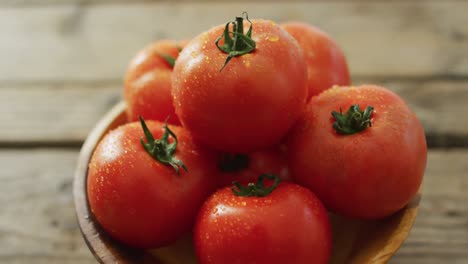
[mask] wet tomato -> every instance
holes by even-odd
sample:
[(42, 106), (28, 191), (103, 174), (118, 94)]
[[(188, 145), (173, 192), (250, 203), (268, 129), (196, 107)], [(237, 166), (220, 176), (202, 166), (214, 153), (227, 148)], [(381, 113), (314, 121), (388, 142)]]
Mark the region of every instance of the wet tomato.
[(126, 112), (129, 121), (137, 121), (139, 116), (149, 120), (165, 121), (167, 117), (169, 123), (179, 125), (180, 121), (175, 113), (171, 92), (172, 88), (171, 81), (172, 71), (177, 57), (185, 42), (178, 43), (171, 40), (162, 40), (151, 44), (143, 49), (133, 58), (128, 67), (125, 79), (124, 96), (127, 106)]
[[(297, 119), (305, 107), (307, 88), (306, 64), (296, 40), (281, 27), (273, 22), (266, 20), (254, 20), (245, 22), (242, 17), (237, 17), (235, 22), (215, 27), (199, 35), (190, 41), (179, 56), (173, 75), (173, 95), (176, 112), (184, 126), (192, 132), (194, 138), (202, 143), (220, 151), (235, 153), (245, 153), (261, 149), (278, 143)], [(243, 33), (245, 27), (248, 33)]]
[(384, 88), (372, 85), (365, 85), (357, 87), (344, 87), (329, 89), (311, 100), (305, 114), (299, 121), (289, 138), (288, 147), (291, 175), (295, 181), (311, 190), (323, 201), (327, 208), (335, 212), (349, 216), (367, 219), (381, 218), (394, 213), (405, 206), (417, 192), (420, 186), (426, 165), (427, 151), (425, 136), (422, 126), (415, 115), (404, 101), (394, 93)]
[(289, 263), (302, 264), (310, 263), (327, 264), (331, 253), (331, 228), (327, 213), (324, 207), (314, 194), (307, 189), (298, 185), (290, 183), (281, 183), (274, 189), (275, 184), (262, 188), (259, 183), (262, 178), (254, 186), (250, 185), (241, 189), (223, 188), (211, 196), (204, 204), (198, 216), (194, 232), (194, 244), (199, 263), (204, 264), (212, 263), (279, 264)]
[[(193, 144), (191, 137), (184, 128), (174, 126), (168, 127), (159, 122), (153, 121), (148, 121), (148, 130), (143, 130), (139, 123), (135, 122), (121, 126), (107, 134), (98, 145), (90, 161), (87, 182), (87, 190), (90, 207), (95, 217), (102, 227), (115, 239), (133, 247), (145, 248), (165, 246), (174, 241), (184, 234), (191, 230), (198, 210), (204, 201), (216, 188), (216, 168), (214, 161), (214, 154), (207, 150)], [(146, 140), (141, 139), (146, 136)]]
[(296, 22), (290, 22), (282, 25), (298, 42), (303, 51), (304, 56), (307, 64), (308, 80), (308, 99), (335, 85), (342, 86), (350, 84), (350, 76), (345, 56), (333, 39), (321, 30), (309, 24)]

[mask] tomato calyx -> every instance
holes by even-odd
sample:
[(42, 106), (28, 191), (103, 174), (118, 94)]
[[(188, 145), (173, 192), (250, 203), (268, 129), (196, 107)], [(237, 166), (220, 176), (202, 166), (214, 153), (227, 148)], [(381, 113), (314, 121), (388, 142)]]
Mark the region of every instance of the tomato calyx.
[[(255, 50), (256, 46), (256, 42), (251, 38), (252, 32), (252, 22), (250, 21), (246, 12), (244, 12), (242, 17), (236, 17), (235, 21), (233, 21), (226, 23), (225, 28), (222, 35), (216, 39), (215, 44), (219, 49), (228, 55), (220, 71), (222, 71), (232, 58), (237, 56), (241, 56), (250, 53)], [(243, 27), (244, 14), (246, 20), (251, 24), (246, 34), (244, 34), (244, 25)], [(229, 31), (229, 25), (232, 24), (233, 28), (232, 32)], [(224, 39), (223, 45), (219, 45), (219, 40)]]
[[(141, 116), (139, 117), (141, 124), (142, 128), (144, 132), (147, 142), (144, 141), (143, 137), (140, 138), (140, 141), (144, 148), (150, 156), (157, 161), (169, 166), (173, 167), (178, 176), (180, 171), (179, 168), (180, 167), (187, 172), (187, 168), (183, 162), (174, 156), (177, 146), (178, 141), (176, 135), (170, 129), (167, 125), (167, 120), (163, 127), (164, 128), (164, 132), (160, 139), (155, 139), (147, 127), (145, 122)], [(175, 140), (171, 143), (169, 143), (169, 135)]]
[(157, 54), (162, 58), (168, 63), (171, 68), (174, 68), (175, 63), (176, 59), (173, 57), (167, 54), (159, 53)]
[[(256, 183), (250, 183), (246, 186), (242, 186), (239, 182), (232, 182), (236, 186), (231, 188), (233, 194), (237, 196), (250, 197), (264, 197), (270, 194), (278, 185), (280, 181), (279, 176), (272, 174), (261, 174)], [(270, 180), (274, 180), (273, 184), (267, 188), (264, 183), (265, 178)]]
[(227, 153), (222, 155), (222, 157), (219, 163), (219, 168), (222, 172), (233, 173), (241, 171), (249, 167), (249, 162), (250, 164), (249, 158), (247, 155), (243, 154), (231, 154)]
[(367, 106), (363, 112), (361, 110), (358, 104), (353, 104), (346, 113), (343, 114), (340, 106), (340, 112), (332, 111), (332, 115), (335, 120), (333, 127), (339, 135), (340, 134), (345, 135), (349, 135), (357, 133), (362, 131), (369, 127), (372, 127), (372, 123), (371, 120), (374, 108), (371, 106)]

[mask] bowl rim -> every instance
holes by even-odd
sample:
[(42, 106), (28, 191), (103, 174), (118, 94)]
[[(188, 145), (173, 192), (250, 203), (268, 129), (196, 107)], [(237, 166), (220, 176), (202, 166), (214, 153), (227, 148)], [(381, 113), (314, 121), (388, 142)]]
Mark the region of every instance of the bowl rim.
[[(73, 181), (73, 192), (75, 208), (75, 212), (80, 230), (86, 244), (96, 259), (101, 263), (135, 263), (135, 260), (139, 259), (141, 254), (141, 250), (132, 250), (128, 248), (123, 249), (119, 244), (107, 235), (97, 223), (92, 214), (89, 205), (87, 197), (87, 186), (86, 186), (88, 170), (88, 164), (96, 146), (109, 128), (115, 123), (120, 121), (118, 118), (126, 108), (125, 102), (119, 102), (101, 118), (88, 135), (80, 151)], [(97, 239), (90, 239), (90, 235), (94, 236)]]

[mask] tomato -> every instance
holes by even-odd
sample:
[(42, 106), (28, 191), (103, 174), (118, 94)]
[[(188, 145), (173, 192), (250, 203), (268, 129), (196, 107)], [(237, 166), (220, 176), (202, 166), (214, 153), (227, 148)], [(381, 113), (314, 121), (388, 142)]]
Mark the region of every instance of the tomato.
[(124, 97), (127, 104), (127, 116), (129, 121), (137, 121), (139, 116), (141, 116), (146, 119), (163, 121), (170, 117), (168, 123), (179, 125), (180, 121), (175, 113), (171, 92), (172, 87), (171, 82), (172, 69), (183, 43), (179, 44), (177, 42), (169, 40), (162, 40), (151, 44), (144, 48), (133, 58), (128, 67), (125, 79)]
[(236, 263), (275, 264), (292, 263), (299, 264), (306, 263), (327, 264), (331, 253), (331, 227), (326, 210), (322, 204), (312, 192), (298, 185), (290, 183), (280, 183), (271, 193), (263, 197), (245, 197), (235, 195), (229, 187), (223, 188), (211, 196), (204, 204), (197, 218), (194, 231), (194, 242), (195, 250), (199, 263), (203, 264), (212, 263), (221, 263), (225, 264)]
[[(290, 136), (288, 146), (290, 161), (291, 176), (300, 184), (309, 188), (322, 200), (328, 209), (344, 215), (366, 219), (376, 219), (390, 215), (404, 207), (417, 192), (420, 186), (426, 165), (427, 149), (423, 128), (415, 115), (401, 98), (385, 88), (372, 85), (365, 85), (357, 87), (349, 87), (333, 88), (324, 92), (311, 100), (305, 113)], [(339, 114), (341, 108), (343, 113)]]
[(220, 169), (219, 178), (221, 186), (231, 186), (234, 181), (246, 184), (250, 182), (254, 182), (260, 174), (274, 174), (279, 176), (282, 181), (290, 181), (289, 169), (286, 155), (277, 147), (271, 147), (273, 148), (264, 149), (246, 154), (219, 154), (218, 168)]
[(184, 126), (192, 133), (194, 138), (202, 143), (220, 151), (235, 153), (246, 153), (270, 146), (279, 142), (304, 110), (307, 91), (306, 82), (306, 65), (300, 48), (291, 35), (274, 22), (266, 20), (252, 20), (251, 29), (244, 35), (243, 28), (251, 28), (249, 23), (238, 17), (236, 21), (236, 36), (244, 36), (236, 39), (236, 48), (229, 45), (231, 39), (221, 38), (218, 44), (217, 39), (224, 34), (226, 27), (232, 28), (232, 24), (218, 26), (199, 35), (190, 41), (180, 54), (173, 73), (173, 95), (176, 112)]
[[(136, 122), (123, 125), (107, 134), (98, 145), (90, 161), (87, 182), (87, 189), (90, 208), (100, 225), (115, 239), (128, 245), (139, 248), (145, 248), (165, 246), (174, 241), (191, 229), (198, 210), (205, 200), (216, 188), (215, 175), (214, 154), (193, 144), (191, 137), (185, 129), (180, 127), (169, 127), (174, 134), (169, 134), (162, 123), (150, 120), (147, 125), (154, 137), (162, 139), (156, 141), (157, 148), (162, 148), (163, 152), (154, 152), (151, 156), (139, 139), (145, 136), (141, 126)], [(174, 135), (177, 135), (177, 140), (176, 150), (174, 144)], [(156, 146), (147, 145), (150, 152)], [(147, 137), (146, 142), (155, 142)], [(169, 141), (163, 139), (168, 136)]]
[(333, 39), (319, 29), (311, 25), (297, 22), (290, 22), (282, 25), (298, 42), (303, 51), (307, 63), (308, 81), (308, 99), (335, 85), (350, 85), (350, 76), (345, 56)]

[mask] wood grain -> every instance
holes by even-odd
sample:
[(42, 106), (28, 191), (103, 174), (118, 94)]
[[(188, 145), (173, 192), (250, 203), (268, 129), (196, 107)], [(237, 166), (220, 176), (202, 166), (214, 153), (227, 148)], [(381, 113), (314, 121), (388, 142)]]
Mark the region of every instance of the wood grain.
[(34, 84), (23, 86), (9, 86), (0, 90), (0, 122), (2, 126), (0, 133), (0, 141), (6, 142), (35, 143), (45, 142), (58, 145), (72, 142), (75, 147), (79, 146), (100, 117), (119, 101), (122, 88), (118, 84), (98, 83), (84, 84)]
[[(2, 188), (0, 195), (0, 254), (0, 263), (58, 263), (62, 264), (96, 263), (80, 234), (75, 219), (72, 197), (71, 184), (78, 154), (78, 150), (36, 149), (26, 150), (0, 150), (0, 184)], [(447, 263), (464, 264), (468, 263), (468, 197), (468, 177), (465, 177), (468, 170), (468, 150), (456, 150), (448, 151), (434, 150), (429, 152), (428, 165), (423, 186), (423, 196), (418, 217), (409, 238), (390, 263), (395, 264), (432, 264)]]
[[(43, 84), (11, 85), (0, 88), (0, 123), (2, 127), (0, 131), (0, 145), (15, 146), (27, 145), (25, 146), (64, 145), (79, 146), (94, 125), (114, 104), (120, 100), (122, 88), (120, 82), (91, 82), (89, 83), (59, 83)], [(460, 118), (468, 112), (468, 81), (413, 80), (401, 81), (367, 78), (360, 78), (354, 83), (377, 83), (385, 86), (394, 91), (407, 101), (422, 122), (428, 136), (428, 142), (431, 147), (458, 146), (468, 146), (468, 122), (461, 122)]]
[(246, 10), (254, 17), (270, 18), (276, 21), (299, 20), (315, 24), (331, 34), (341, 46), (348, 58), (352, 74), (356, 76), (467, 76), (468, 69), (468, 30), (467, 1), (397, 1), (393, 2), (379, 1), (325, 1), (280, 3), (231, 3), (207, 2), (199, 3), (147, 2), (128, 5), (120, 2), (108, 5), (67, 4), (38, 6), (33, 8), (17, 7), (0, 8), (0, 31), (4, 37), (0, 43), (0, 57), (13, 59), (0, 60), (0, 81), (61, 81), (120, 80), (129, 60), (138, 50), (151, 41), (163, 38), (190, 38), (214, 25), (221, 24)]
[[(353, 0), (270, 2), (260, 0), (255, 3), (244, 1), (234, 4), (229, 4), (207, 0), (200, 3), (151, 0), (135, 0), (130, 3), (124, 0), (0, 0), (0, 57), (0, 158), (0, 263), (77, 264), (97, 263), (79, 233), (74, 213), (71, 188), (79, 147), (90, 130), (102, 115), (120, 100), (121, 78), (129, 59), (142, 47), (153, 40), (164, 38), (188, 38), (247, 9), (252, 16), (269, 18), (279, 21), (294, 19), (313, 23), (327, 31), (335, 38), (347, 55), (355, 83), (383, 83), (406, 99), (422, 121), (428, 135), (428, 144), (433, 147), (468, 147), (468, 124), (465, 117), (468, 112), (468, 16), (468, 1), (457, 0), (383, 1)], [(416, 223), (407, 241), (390, 263), (395, 264), (468, 264), (468, 176), (468, 149), (457, 149), (448, 151), (432, 149), (429, 154), (428, 166), (424, 184), (424, 193)]]
[(67, 263), (71, 264), (88, 263), (95, 263), (91, 254), (84, 244), (76, 223), (72, 195), (72, 182), (73, 170), (76, 165), (77, 151), (69, 150), (31, 149), (27, 150), (0, 150), (0, 184), (1, 188), (0, 197), (0, 263), (36, 263), (40, 264), (53, 263)]
[(391, 263), (412, 263), (416, 264), (431, 263), (468, 263), (468, 210), (468, 192), (468, 178), (465, 173), (468, 171), (468, 151), (464, 150), (456, 151), (431, 151), (428, 157), (428, 164), (423, 185), (423, 197), (418, 217), (409, 238)]

